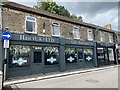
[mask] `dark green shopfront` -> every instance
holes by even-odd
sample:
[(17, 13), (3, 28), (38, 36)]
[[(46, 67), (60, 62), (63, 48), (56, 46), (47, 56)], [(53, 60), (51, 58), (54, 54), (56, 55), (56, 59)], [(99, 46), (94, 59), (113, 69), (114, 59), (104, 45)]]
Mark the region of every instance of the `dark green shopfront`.
[[(54, 72), (62, 72), (64, 71), (77, 69), (90, 68), (96, 67), (104, 65), (104, 61), (102, 65), (98, 63), (97, 48), (97, 44), (96, 42), (88, 41), (83, 41), (71, 39), (66, 39), (63, 37), (45, 37), (28, 34), (18, 34), (12, 33), (12, 38), (10, 41), (10, 47), (8, 50), (7, 57), (7, 61), (6, 78), (10, 78), (15, 77), (32, 75), (37, 74), (44, 74)], [(2, 53), (0, 53), (0, 59), (3, 60), (4, 58), (4, 49), (2, 48), (3, 46), (3, 40), (0, 40), (0, 51), (1, 49)], [(113, 64), (115, 64), (116, 59), (114, 58), (112, 65)], [(109, 47), (114, 50), (114, 45), (111, 46), (113, 47)], [(114, 52), (113, 52), (114, 54), (116, 53)], [(105, 58), (104, 60), (106, 60)], [(110, 62), (109, 64), (111, 64)], [(108, 61), (109, 63), (109, 60)], [(106, 66), (106, 63), (105, 64)]]

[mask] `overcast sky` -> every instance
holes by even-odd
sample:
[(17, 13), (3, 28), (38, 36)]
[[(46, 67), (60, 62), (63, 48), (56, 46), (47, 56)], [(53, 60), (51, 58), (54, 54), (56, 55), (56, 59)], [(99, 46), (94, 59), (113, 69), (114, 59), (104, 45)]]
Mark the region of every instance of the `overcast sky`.
[[(118, 3), (117, 1), (119, 0), (114, 0), (115, 1), (117, 2), (113, 2), (113, 0), (112, 0), (108, 0), (111, 2), (103, 2), (106, 0), (102, 0), (102, 2), (99, 0), (99, 2), (81, 2), (79, 1), (78, 3), (78, 0), (76, 2), (76, 0), (73, 2), (68, 2), (70, 1), (62, 2), (64, 1), (61, 2), (57, 0), (54, 0), (60, 5), (65, 6), (65, 8), (66, 8), (71, 12), (69, 13), (74, 14), (78, 16), (82, 16), (83, 17), (83, 21), (88, 23), (92, 23), (100, 26), (104, 26), (106, 24), (111, 24), (113, 29), (116, 30), (118, 30)], [(26, 5), (31, 6), (35, 5), (36, 4), (36, 0), (31, 0), (31, 2), (28, 2), (24, 0), (15, 0), (13, 1), (19, 2)], [(86, 1), (88, 0), (84, 0)], [(95, 0), (91, 0), (93, 1)]]

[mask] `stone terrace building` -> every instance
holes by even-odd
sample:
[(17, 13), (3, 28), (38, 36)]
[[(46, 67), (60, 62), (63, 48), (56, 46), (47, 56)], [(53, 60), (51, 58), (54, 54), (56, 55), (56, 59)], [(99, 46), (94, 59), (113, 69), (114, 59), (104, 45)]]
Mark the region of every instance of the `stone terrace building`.
[[(23, 76), (28, 75), (45, 73), (63, 71), (75, 69), (85, 68), (89, 68), (107, 65), (114, 64), (116, 64), (115, 51), (115, 40), (114, 35), (115, 35), (114, 31), (98, 26), (91, 24), (83, 22), (79, 22), (66, 17), (61, 16), (50, 13), (43, 11), (37, 10), (33, 8), (22, 5), (17, 3), (11, 2), (3, 2), (5, 3), (1, 3), (0, 12), (0, 16), (1, 24), (0, 22), (1, 27), (0, 34), (1, 35), (4, 30), (4, 28), (9, 27), (9, 30), (12, 34), (12, 38), (10, 41), (10, 47), (8, 50), (6, 76), (8, 78)], [(3, 40), (0, 38), (0, 63), (2, 66), (2, 61), (4, 58)]]

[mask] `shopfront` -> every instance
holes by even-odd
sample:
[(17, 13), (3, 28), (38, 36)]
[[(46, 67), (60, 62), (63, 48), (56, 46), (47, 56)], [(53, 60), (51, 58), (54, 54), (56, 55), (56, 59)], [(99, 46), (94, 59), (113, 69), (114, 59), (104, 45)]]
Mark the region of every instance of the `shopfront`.
[(32, 35), (24, 34), (13, 34), (13, 37), (11, 41), (10, 42), (10, 46), (8, 54), (7, 74), (7, 78), (13, 77), (17, 77), (21, 76), (37, 74), (44, 74), (46, 73), (60, 71), (60, 63), (59, 46), (60, 40), (59, 38), (51, 37), (43, 37)]
[(45, 37), (28, 34), (18, 34), (12, 33), (12, 38), (10, 41), (10, 48), (8, 49), (7, 66), (6, 73), (7, 71), (6, 78), (20, 77), (23, 76), (27, 76), (37, 74), (44, 74), (52, 72), (57, 72), (69, 70), (85, 68), (91, 68), (96, 66), (95, 51), (96, 50), (95, 43), (93, 42), (86, 42), (78, 40), (70, 39), (66, 39), (62, 37), (61, 38), (55, 37)]
[(99, 43), (97, 43), (97, 56), (98, 62), (98, 66), (110, 65), (111, 64), (116, 64), (115, 51), (115, 45), (113, 44)]
[(84, 42), (77, 40), (66, 40), (65, 53), (65, 58), (66, 70), (78, 69), (85, 68), (91, 68), (95, 66), (95, 60), (94, 47), (95, 49), (94, 44), (94, 42)]

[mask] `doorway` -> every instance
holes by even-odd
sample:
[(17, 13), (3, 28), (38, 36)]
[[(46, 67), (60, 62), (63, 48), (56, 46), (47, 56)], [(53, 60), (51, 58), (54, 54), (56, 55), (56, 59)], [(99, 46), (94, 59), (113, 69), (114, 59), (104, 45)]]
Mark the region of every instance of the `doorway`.
[(32, 70), (34, 74), (39, 74), (43, 72), (43, 63), (42, 65), (43, 61), (43, 51), (41, 50), (34, 50), (31, 52), (33, 52), (32, 56), (33, 60)]

